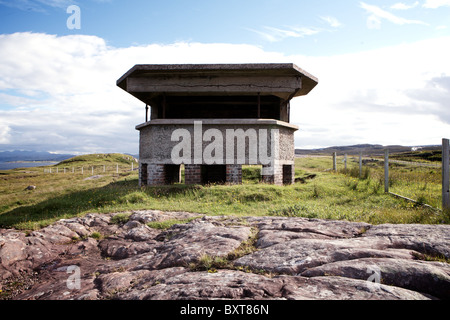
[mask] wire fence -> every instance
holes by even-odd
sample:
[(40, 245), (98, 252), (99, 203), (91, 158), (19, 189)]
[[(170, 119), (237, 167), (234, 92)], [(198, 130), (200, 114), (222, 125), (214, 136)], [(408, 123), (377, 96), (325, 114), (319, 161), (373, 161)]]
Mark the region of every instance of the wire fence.
[[(337, 153), (333, 153), (333, 171), (338, 171), (351, 174), (362, 179), (367, 179), (370, 174), (376, 177), (384, 187), (384, 192), (406, 200), (429, 208), (435, 210), (450, 210), (450, 181), (449, 177), (450, 167), (449, 156), (450, 154), (449, 139), (442, 139), (442, 158), (441, 162), (431, 162), (409, 161), (392, 159), (388, 149), (385, 150), (384, 157), (376, 156), (364, 156), (362, 152), (358, 156), (341, 155), (338, 160)], [(370, 173), (372, 167), (374, 172)]]
[(105, 174), (116, 173), (116, 174), (138, 170), (138, 165), (132, 162), (130, 165), (119, 164), (109, 165), (111, 166), (105, 165), (98, 165), (82, 166), (52, 167), (44, 168), (43, 171), (46, 174), (77, 174), (86, 175)]

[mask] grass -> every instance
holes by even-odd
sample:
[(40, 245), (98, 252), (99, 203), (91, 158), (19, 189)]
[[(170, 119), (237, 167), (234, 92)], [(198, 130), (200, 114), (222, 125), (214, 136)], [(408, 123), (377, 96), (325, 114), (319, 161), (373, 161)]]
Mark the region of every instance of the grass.
[(148, 222), (147, 224), (150, 228), (163, 230), (168, 229), (174, 225), (177, 224), (184, 224), (194, 220), (198, 218), (196, 217), (192, 218), (184, 219), (170, 219), (162, 221), (156, 221)]
[[(137, 171), (131, 171), (130, 162), (126, 162), (126, 156), (120, 155), (105, 157), (92, 155), (79, 161), (65, 162), (64, 167), (70, 163), (79, 165), (82, 160), (85, 165), (115, 163), (122, 159), (119, 174), (109, 172), (99, 179), (85, 180), (91, 173), (65, 173), (52, 174), (44, 173), (42, 168), (31, 168), (0, 171), (0, 227), (27, 230), (35, 230), (50, 224), (60, 219), (81, 216), (88, 213), (130, 212), (134, 210), (152, 209), (167, 211), (180, 211), (214, 215), (255, 216), (273, 215), (356, 221), (362, 221), (374, 224), (389, 223), (449, 223), (449, 214), (440, 213), (384, 193), (382, 164), (371, 163), (361, 179), (350, 172), (332, 172), (326, 170), (332, 167), (331, 157), (308, 158), (296, 158), (296, 178), (302, 178), (315, 174), (315, 179), (304, 179), (304, 183), (299, 183), (289, 186), (277, 186), (259, 183), (259, 167), (243, 167), (243, 184), (234, 186), (226, 185), (188, 186), (181, 184), (157, 187), (139, 188)], [(420, 201), (436, 207), (440, 207), (441, 195), (439, 170), (427, 168), (411, 168), (403, 166), (396, 166), (391, 169), (391, 191)], [(125, 214), (116, 218), (116, 223), (125, 223), (127, 218)], [(177, 221), (170, 221), (154, 227), (165, 228)], [(24, 189), (30, 185), (35, 185), (37, 189), (29, 191)], [(349, 161), (349, 169), (357, 164)]]

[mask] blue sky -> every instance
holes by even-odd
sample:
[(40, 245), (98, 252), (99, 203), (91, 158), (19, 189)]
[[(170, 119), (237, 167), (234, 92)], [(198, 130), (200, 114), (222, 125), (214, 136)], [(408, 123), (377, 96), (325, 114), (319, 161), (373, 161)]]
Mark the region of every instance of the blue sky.
[[(418, 145), (437, 144), (450, 132), (450, 60), (450, 0), (397, 1), (393, 0), (340, 1), (262, 0), (219, 1), (69, 0), (0, 0), (0, 150), (31, 149), (58, 152), (137, 152), (138, 136), (134, 126), (142, 121), (142, 104), (115, 87), (115, 81), (136, 63), (293, 62), (319, 78), (319, 85), (309, 96), (295, 99), (292, 121), (301, 127), (296, 136), (296, 146), (302, 148), (366, 143)], [(68, 29), (66, 21), (71, 15), (66, 9), (73, 4), (80, 8), (81, 29)]]

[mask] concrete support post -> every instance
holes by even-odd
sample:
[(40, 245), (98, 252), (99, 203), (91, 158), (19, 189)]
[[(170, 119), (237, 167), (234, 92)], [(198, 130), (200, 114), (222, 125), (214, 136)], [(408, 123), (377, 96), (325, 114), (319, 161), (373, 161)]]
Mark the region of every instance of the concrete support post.
[(384, 167), (385, 177), (384, 181), (385, 179), (384, 185), (385, 183), (385, 192), (388, 193), (389, 191), (389, 151), (387, 148), (385, 151)]
[(362, 152), (360, 152), (359, 157), (359, 177), (361, 180), (362, 176)]
[(200, 184), (202, 183), (201, 170), (201, 165), (185, 165), (185, 184), (188, 185)]
[(337, 154), (335, 151), (333, 154), (333, 171), (336, 172), (337, 172)]
[(231, 184), (242, 184), (242, 165), (226, 165), (226, 183)]
[(449, 139), (443, 139), (442, 144), (442, 209), (445, 210), (449, 210), (450, 208), (450, 192), (449, 190), (450, 188), (449, 183), (450, 185), (449, 178), (449, 147)]
[(262, 179), (264, 183), (279, 185), (283, 185), (283, 165), (274, 164), (271, 166), (263, 166), (262, 173)]

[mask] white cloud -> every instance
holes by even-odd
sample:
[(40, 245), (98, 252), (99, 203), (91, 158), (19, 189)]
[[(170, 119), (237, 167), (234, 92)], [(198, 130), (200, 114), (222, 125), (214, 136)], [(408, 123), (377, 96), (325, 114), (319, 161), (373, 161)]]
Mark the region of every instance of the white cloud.
[(408, 10), (417, 7), (419, 4), (419, 2), (417, 1), (412, 4), (398, 3), (395, 4), (390, 7), (391, 9), (398, 10)]
[(318, 28), (308, 27), (295, 27), (277, 28), (268, 26), (264, 26), (263, 30), (259, 30), (249, 29), (247, 30), (254, 32), (258, 34), (265, 40), (271, 42), (275, 42), (283, 40), (287, 38), (302, 38), (306, 36), (311, 36), (317, 34), (323, 30)]
[[(432, 40), (428, 40), (370, 51), (331, 57), (306, 57), (295, 59), (304, 68), (319, 77), (320, 83), (308, 96), (295, 99), (291, 106), (293, 122), (297, 123), (302, 129), (296, 136), (296, 146), (323, 146), (367, 143), (417, 145), (424, 144), (439, 144), (440, 139), (447, 136), (450, 129), (450, 116), (448, 99), (443, 99), (450, 93), (450, 64), (442, 64), (450, 54), (450, 48), (447, 44), (450, 37)], [(427, 61), (420, 61), (423, 56), (427, 56)]]
[(429, 25), (423, 21), (417, 20), (411, 20), (400, 17), (393, 14), (389, 12), (384, 10), (377, 6), (367, 4), (363, 2), (360, 2), (360, 7), (364, 9), (369, 15), (367, 22), (368, 28), (373, 29), (379, 29), (381, 26), (381, 21), (386, 20), (390, 22), (399, 25), (414, 24), (425, 25)]
[(11, 135), (10, 134), (11, 129), (10, 128), (7, 124), (2, 121), (0, 121), (0, 145), (3, 144), (9, 144), (10, 142)]
[(103, 39), (93, 36), (57, 36), (32, 33), (17, 33), (0, 36), (0, 100), (10, 108), (0, 108), (0, 150), (19, 149), (38, 149), (50, 151), (81, 152), (125, 152), (136, 153), (138, 149), (138, 132), (133, 128), (144, 120), (144, 104), (116, 86), (116, 80), (136, 64), (191, 63), (237, 63), (292, 62), (319, 78), (319, 85), (307, 96), (293, 99), (291, 121), (300, 125), (301, 130), (295, 135), (297, 147), (338, 145), (361, 143), (400, 144), (434, 144), (450, 132), (450, 114), (446, 112), (449, 107), (446, 96), (450, 66), (447, 62), (450, 52), (448, 37), (370, 51), (331, 57), (312, 57), (268, 52), (258, 47), (249, 45), (187, 43), (165, 45), (154, 44), (124, 48), (108, 47)]
[(342, 26), (342, 24), (337, 18), (329, 16), (321, 16), (320, 19), (327, 23), (332, 27), (334, 28), (338, 28)]
[(450, 0), (426, 0), (423, 6), (423, 7), (432, 9), (436, 9), (440, 7), (446, 6), (450, 6)]
[(27, 11), (46, 12), (46, 7), (61, 8), (66, 8), (72, 4), (76, 4), (76, 1), (66, 0), (9, 0), (0, 0), (0, 5), (2, 5), (22, 10)]

